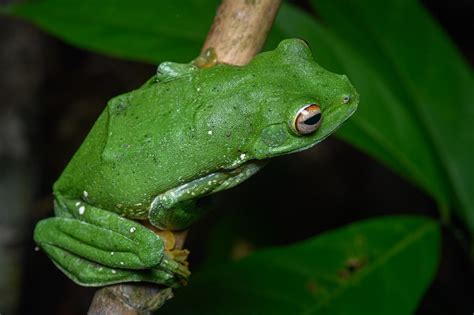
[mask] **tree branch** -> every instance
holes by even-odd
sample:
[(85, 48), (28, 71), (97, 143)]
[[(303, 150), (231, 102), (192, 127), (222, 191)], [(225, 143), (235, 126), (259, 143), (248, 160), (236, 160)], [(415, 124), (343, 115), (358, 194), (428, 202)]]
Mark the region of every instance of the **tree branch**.
[[(249, 62), (260, 50), (264, 44), (268, 33), (272, 25), (281, 2), (281, 0), (223, 0), (218, 10), (212, 26), (203, 47), (202, 51), (212, 48), (217, 53), (217, 62), (239, 65), (243, 65)], [(136, 283), (129, 283), (110, 286), (99, 289), (95, 294), (88, 313), (92, 315), (115, 314), (131, 315), (140, 314), (146, 314), (157, 309), (173, 296), (171, 289), (148, 284)], [(187, 233), (176, 234), (176, 248), (182, 248)]]
[(243, 65), (247, 63), (260, 51), (264, 44), (268, 33), (272, 25), (281, 2), (280, 0), (223, 0), (218, 10), (213, 24), (209, 32), (203, 47), (203, 51), (209, 48), (214, 48), (217, 54), (218, 62), (239, 65)]

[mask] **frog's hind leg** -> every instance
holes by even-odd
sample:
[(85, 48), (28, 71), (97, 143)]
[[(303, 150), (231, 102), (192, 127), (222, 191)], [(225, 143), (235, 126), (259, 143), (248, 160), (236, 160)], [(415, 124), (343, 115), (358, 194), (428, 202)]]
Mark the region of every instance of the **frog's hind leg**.
[(70, 200), (59, 196), (55, 207), (56, 217), (43, 220), (36, 226), (34, 236), (37, 243), (70, 278), (81, 285), (92, 286), (99, 286), (114, 283), (130, 281), (146, 281), (164, 284), (171, 286), (185, 280), (189, 274), (187, 268), (169, 258), (164, 252), (163, 241), (154, 233), (139, 223), (124, 218), (114, 213), (97, 208), (78, 200)]

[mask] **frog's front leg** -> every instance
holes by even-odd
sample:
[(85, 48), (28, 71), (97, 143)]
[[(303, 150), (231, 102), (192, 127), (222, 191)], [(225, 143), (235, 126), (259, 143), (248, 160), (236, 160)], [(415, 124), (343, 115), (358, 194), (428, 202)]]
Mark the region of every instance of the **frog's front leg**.
[(53, 262), (75, 282), (87, 286), (99, 286), (122, 282), (137, 281), (146, 281), (173, 286), (177, 286), (189, 277), (189, 272), (185, 266), (171, 259), (164, 249), (164, 244), (160, 237), (139, 223), (124, 218), (116, 214), (90, 205), (80, 200), (71, 200), (58, 195), (56, 199), (55, 207), (56, 217), (43, 220), (39, 222), (35, 230), (34, 237), (38, 245), (52, 258)]
[(255, 161), (246, 163), (236, 169), (219, 171), (196, 179), (175, 188), (169, 190), (155, 197), (151, 205), (149, 213), (149, 222), (160, 229), (178, 230), (185, 229), (203, 214), (204, 210), (196, 206), (196, 200), (200, 197), (230, 188), (239, 184), (260, 170), (266, 163), (266, 161)]

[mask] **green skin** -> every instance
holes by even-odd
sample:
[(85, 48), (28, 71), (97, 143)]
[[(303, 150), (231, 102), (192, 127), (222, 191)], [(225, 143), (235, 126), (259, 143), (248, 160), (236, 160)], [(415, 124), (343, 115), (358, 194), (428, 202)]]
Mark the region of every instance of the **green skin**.
[[(53, 187), (56, 217), (43, 220), (37, 224), (34, 237), (37, 243), (63, 272), (79, 285), (98, 286), (131, 281), (145, 281), (176, 287), (184, 282), (190, 274), (186, 266), (164, 250), (164, 242), (160, 237), (135, 220), (148, 220), (159, 229), (184, 230), (205, 212), (195, 205), (199, 198), (237, 185), (256, 173), (272, 157), (308, 149), (326, 138), (355, 112), (358, 102), (358, 95), (346, 76), (329, 72), (314, 62), (310, 49), (303, 41), (296, 39), (283, 40), (275, 50), (259, 54), (247, 65), (242, 67), (220, 64), (203, 70), (189, 64), (164, 63), (159, 66), (157, 74), (137, 90), (115, 97), (110, 101), (85, 140)], [(313, 133), (305, 135), (299, 134), (294, 127), (295, 118), (301, 108), (314, 103), (320, 105), (322, 121)]]

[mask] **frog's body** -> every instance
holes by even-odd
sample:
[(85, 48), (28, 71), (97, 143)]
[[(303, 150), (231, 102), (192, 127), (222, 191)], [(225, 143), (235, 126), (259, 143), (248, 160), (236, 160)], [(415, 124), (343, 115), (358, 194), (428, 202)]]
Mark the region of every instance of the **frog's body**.
[[(315, 63), (307, 46), (301, 40), (287, 40), (282, 42), (276, 50), (258, 55), (250, 64), (242, 67), (219, 65), (206, 69), (198, 69), (194, 66), (166, 63), (160, 65), (158, 74), (139, 89), (112, 99), (75, 155), (54, 186), (56, 218), (41, 221), (35, 232), (35, 239), (48, 253), (59, 267), (75, 281), (85, 285), (99, 285), (127, 281), (147, 281), (175, 285), (188, 275), (186, 268), (164, 252), (162, 240), (149, 230), (129, 219), (148, 219), (156, 227), (173, 230), (186, 228), (203, 213), (194, 204), (199, 197), (235, 186), (259, 170), (268, 158), (306, 149), (323, 140), (352, 115), (357, 106), (358, 96), (346, 77), (328, 72)], [(300, 131), (295, 125), (296, 117), (308, 118)]]
[[(253, 121), (261, 109), (256, 106), (239, 106), (238, 102), (230, 100), (229, 97), (242, 100), (250, 99), (250, 95), (237, 94), (220, 97), (219, 94), (225, 94), (229, 84), (245, 84), (245, 82), (231, 82), (239, 68), (219, 65), (205, 71), (205, 75), (201, 75), (201, 71), (194, 71), (167, 82), (151, 84), (131, 92), (112, 99), (86, 139), (55, 185), (53, 190), (71, 198), (82, 198), (85, 190), (88, 202), (101, 208), (116, 212), (130, 218), (147, 219), (151, 202), (157, 195), (177, 186), (219, 170), (234, 168), (247, 160), (239, 157), (248, 151), (250, 142), (255, 138), (254, 132), (257, 127), (252, 128)], [(214, 76), (228, 75), (229, 81), (223, 82), (209, 80)], [(232, 122), (232, 126), (228, 125), (222, 128), (219, 116), (223, 114), (227, 115), (226, 123)], [(207, 95), (201, 96), (200, 91), (212, 90), (215, 98), (211, 98)], [(249, 73), (248, 82), (252, 79)]]

